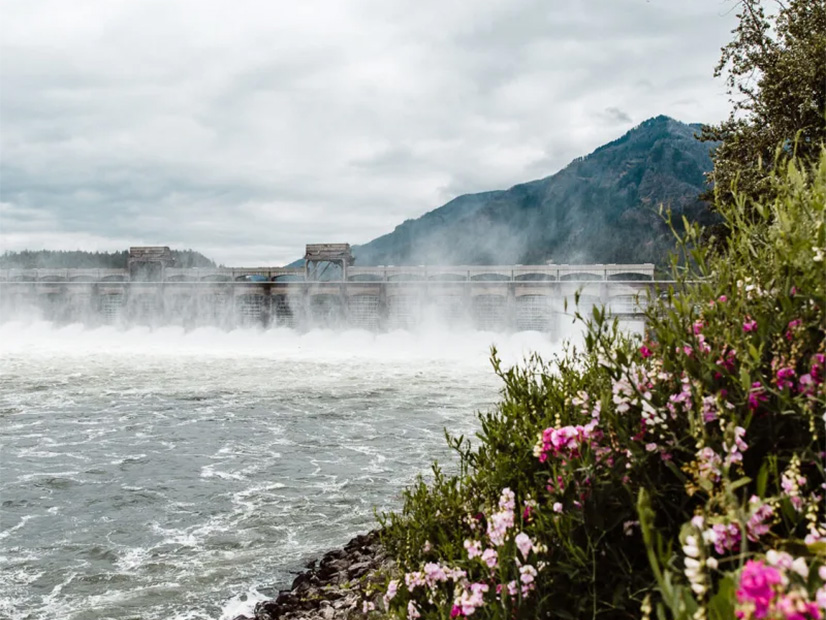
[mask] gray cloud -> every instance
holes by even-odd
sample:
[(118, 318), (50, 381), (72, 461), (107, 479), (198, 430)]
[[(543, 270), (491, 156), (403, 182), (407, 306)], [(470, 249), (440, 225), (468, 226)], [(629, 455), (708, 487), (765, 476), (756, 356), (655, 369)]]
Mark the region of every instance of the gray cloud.
[(301, 255), (304, 243), (329, 240), (362, 243), (462, 193), (503, 188), (551, 173), (650, 116), (665, 114), (690, 122), (720, 120), (729, 110), (722, 84), (711, 77), (720, 46), (728, 40), (734, 18), (726, 1), (703, 0), (687, 3), (658, 0), (479, 0), (475, 2), (352, 0), (314, 0), (298, 3), (245, 0), (77, 0), (8, 0), (3, 7), (0, 106), (2, 133), (0, 240), (3, 248), (118, 249), (139, 242), (197, 248), (224, 264), (283, 263)]

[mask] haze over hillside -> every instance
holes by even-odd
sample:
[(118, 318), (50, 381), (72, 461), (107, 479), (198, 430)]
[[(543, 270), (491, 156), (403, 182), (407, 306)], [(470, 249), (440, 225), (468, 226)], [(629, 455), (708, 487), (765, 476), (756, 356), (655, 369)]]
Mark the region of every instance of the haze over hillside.
[(710, 145), (694, 138), (700, 126), (685, 124), (663, 115), (647, 120), (618, 139), (573, 162), (555, 175), (502, 190), (460, 196), (415, 220), (407, 220), (390, 233), (353, 249), (358, 264), (536, 264), (551, 260), (558, 263), (607, 262), (662, 262), (674, 246), (673, 237), (658, 212), (659, 204), (670, 208), (678, 222), (683, 214), (690, 220), (710, 221), (712, 216), (698, 197), (705, 187), (704, 173), (711, 169)]

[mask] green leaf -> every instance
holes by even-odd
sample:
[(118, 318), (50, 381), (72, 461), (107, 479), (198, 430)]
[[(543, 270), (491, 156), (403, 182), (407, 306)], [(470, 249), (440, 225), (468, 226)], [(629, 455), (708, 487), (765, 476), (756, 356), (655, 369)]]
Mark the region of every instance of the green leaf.
[(769, 461), (764, 461), (759, 471), (757, 478), (756, 487), (757, 495), (760, 497), (765, 497), (766, 490), (768, 478), (769, 468)]
[(732, 492), (733, 491), (746, 485), (752, 481), (752, 479), (748, 477), (743, 477), (734, 482), (730, 483), (729, 488)]
[(717, 592), (710, 600), (708, 604), (709, 620), (729, 620), (734, 617), (734, 605), (735, 583), (731, 576), (727, 576), (718, 583), (718, 588)]
[(740, 383), (744, 391), (747, 392), (751, 389), (751, 378), (749, 373), (745, 366), (741, 366), (739, 374)]

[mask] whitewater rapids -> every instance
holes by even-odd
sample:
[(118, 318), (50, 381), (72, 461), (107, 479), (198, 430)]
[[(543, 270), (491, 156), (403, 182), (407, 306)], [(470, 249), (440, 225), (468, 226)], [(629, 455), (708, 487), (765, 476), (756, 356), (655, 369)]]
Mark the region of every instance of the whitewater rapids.
[(470, 331), (395, 332), (258, 330), (85, 328), (32, 321), (0, 324), (0, 616), (18, 620), (62, 617), (67, 620), (126, 619), (228, 620), (251, 609), (256, 601), (273, 596), (303, 562), (374, 526), (374, 511), (399, 507), (401, 490), (435, 458), (449, 461), (442, 428), (472, 436), (476, 428), (475, 411), (491, 409), (501, 387), (489, 364), (489, 348), (495, 343), (507, 365), (515, 363), (534, 350), (549, 356), (555, 348), (542, 333), (526, 332), (508, 335)]

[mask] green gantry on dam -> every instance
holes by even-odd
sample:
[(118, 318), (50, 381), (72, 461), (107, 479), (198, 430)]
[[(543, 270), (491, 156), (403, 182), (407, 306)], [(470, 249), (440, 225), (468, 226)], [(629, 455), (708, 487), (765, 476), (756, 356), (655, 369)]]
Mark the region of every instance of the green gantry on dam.
[(575, 296), (578, 292), (580, 309), (600, 304), (622, 321), (640, 321), (649, 289), (669, 283), (654, 280), (654, 264), (571, 264), (472, 266), (355, 266), (349, 244), (307, 244), (303, 267), (209, 268), (177, 268), (169, 247), (131, 247), (126, 269), (0, 269), (0, 317), (4, 320), (36, 316), (56, 322), (83, 322), (93, 324), (132, 324), (234, 327), (238, 326), (351, 327), (375, 330), (412, 329), (424, 323), (461, 324), (487, 330), (534, 330), (554, 333), (573, 310)]

